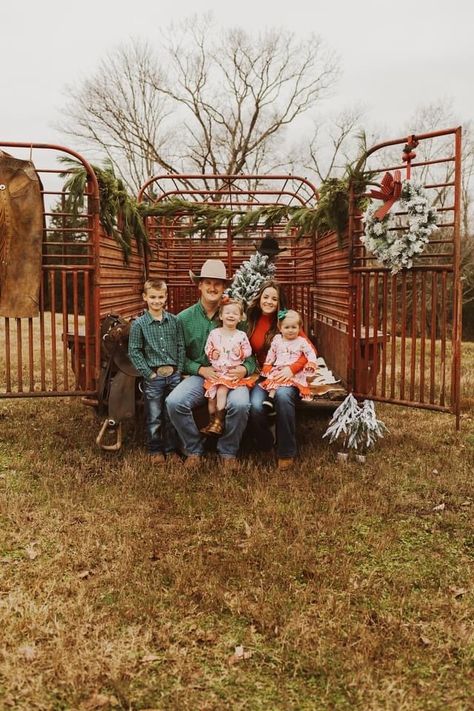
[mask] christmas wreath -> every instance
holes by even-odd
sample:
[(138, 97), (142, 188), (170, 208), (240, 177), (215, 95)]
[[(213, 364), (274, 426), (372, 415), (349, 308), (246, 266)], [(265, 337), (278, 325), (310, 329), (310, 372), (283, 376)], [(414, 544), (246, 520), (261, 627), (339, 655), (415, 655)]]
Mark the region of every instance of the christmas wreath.
[(400, 230), (399, 218), (389, 213), (381, 216), (381, 210), (372, 205), (364, 213), (365, 235), (361, 237), (361, 241), (367, 249), (383, 266), (390, 267), (392, 275), (405, 268), (412, 269), (414, 257), (421, 254), (429, 241), (430, 236), (436, 228), (436, 210), (430, 206), (426, 192), (422, 187), (413, 183), (409, 180), (404, 180), (401, 184), (399, 203), (400, 210), (406, 213), (406, 225)]

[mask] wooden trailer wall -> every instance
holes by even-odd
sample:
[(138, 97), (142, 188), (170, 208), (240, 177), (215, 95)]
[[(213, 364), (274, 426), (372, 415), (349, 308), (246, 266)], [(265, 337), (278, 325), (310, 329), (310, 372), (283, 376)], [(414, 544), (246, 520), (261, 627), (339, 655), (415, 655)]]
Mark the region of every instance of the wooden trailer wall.
[(349, 252), (347, 238), (340, 248), (336, 232), (330, 232), (317, 237), (315, 247), (315, 276), (314, 285), (311, 290), (313, 304), (315, 340), (320, 353), (324, 355), (328, 367), (346, 384), (348, 379), (348, 366), (349, 340), (348, 331), (350, 298), (349, 265)]

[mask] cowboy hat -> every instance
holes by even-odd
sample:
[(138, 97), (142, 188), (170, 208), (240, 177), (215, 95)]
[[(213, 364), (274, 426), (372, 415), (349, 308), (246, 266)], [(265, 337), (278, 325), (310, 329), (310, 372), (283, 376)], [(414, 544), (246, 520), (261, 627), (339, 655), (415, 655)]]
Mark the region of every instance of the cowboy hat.
[(204, 263), (201, 268), (200, 274), (195, 274), (189, 269), (189, 274), (192, 280), (196, 283), (205, 278), (212, 279), (216, 279), (224, 281), (228, 281), (226, 273), (226, 267), (223, 261), (216, 259), (207, 259)]
[(280, 248), (278, 245), (278, 241), (269, 234), (267, 234), (261, 241), (259, 246), (255, 243), (253, 245), (257, 247), (257, 251), (262, 255), (272, 257), (279, 254), (280, 252), (285, 251), (285, 248)]

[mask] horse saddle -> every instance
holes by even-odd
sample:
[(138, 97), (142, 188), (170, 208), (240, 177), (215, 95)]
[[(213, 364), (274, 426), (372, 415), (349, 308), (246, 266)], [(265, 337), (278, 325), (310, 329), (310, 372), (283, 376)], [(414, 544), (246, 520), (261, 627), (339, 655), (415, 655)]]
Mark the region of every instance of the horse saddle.
[(112, 314), (108, 314), (104, 320), (101, 327), (103, 351), (108, 358), (112, 358), (114, 364), (118, 370), (130, 376), (136, 377), (140, 377), (140, 373), (135, 369), (130, 360), (128, 354), (128, 340), (131, 323), (119, 316)]

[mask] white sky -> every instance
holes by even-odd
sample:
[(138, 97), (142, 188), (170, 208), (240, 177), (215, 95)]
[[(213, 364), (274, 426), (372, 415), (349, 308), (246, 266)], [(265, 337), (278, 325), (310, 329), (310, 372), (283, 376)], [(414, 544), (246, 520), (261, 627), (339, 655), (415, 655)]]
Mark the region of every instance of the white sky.
[(93, 72), (101, 58), (118, 44), (133, 36), (159, 42), (159, 31), (171, 22), (196, 13), (212, 11), (220, 24), (255, 30), (283, 26), (302, 36), (312, 31), (317, 32), (340, 57), (343, 75), (332, 97), (325, 102), (327, 112), (359, 102), (366, 108), (367, 123), (387, 129), (384, 138), (398, 137), (402, 127), (418, 106), (444, 98), (450, 103), (459, 124), (474, 117), (474, 2), (470, 0), (395, 0), (389, 3), (382, 0), (277, 0), (238, 0), (234, 2), (211, 0), (180, 0), (176, 2), (157, 0), (82, 0), (73, 4), (62, 0), (29, 1), (25, 3), (2, 2), (0, 18), (2, 69), (0, 73), (0, 141), (54, 142), (76, 147), (52, 126), (61, 119), (61, 109), (65, 102), (64, 89), (66, 83), (73, 83)]

